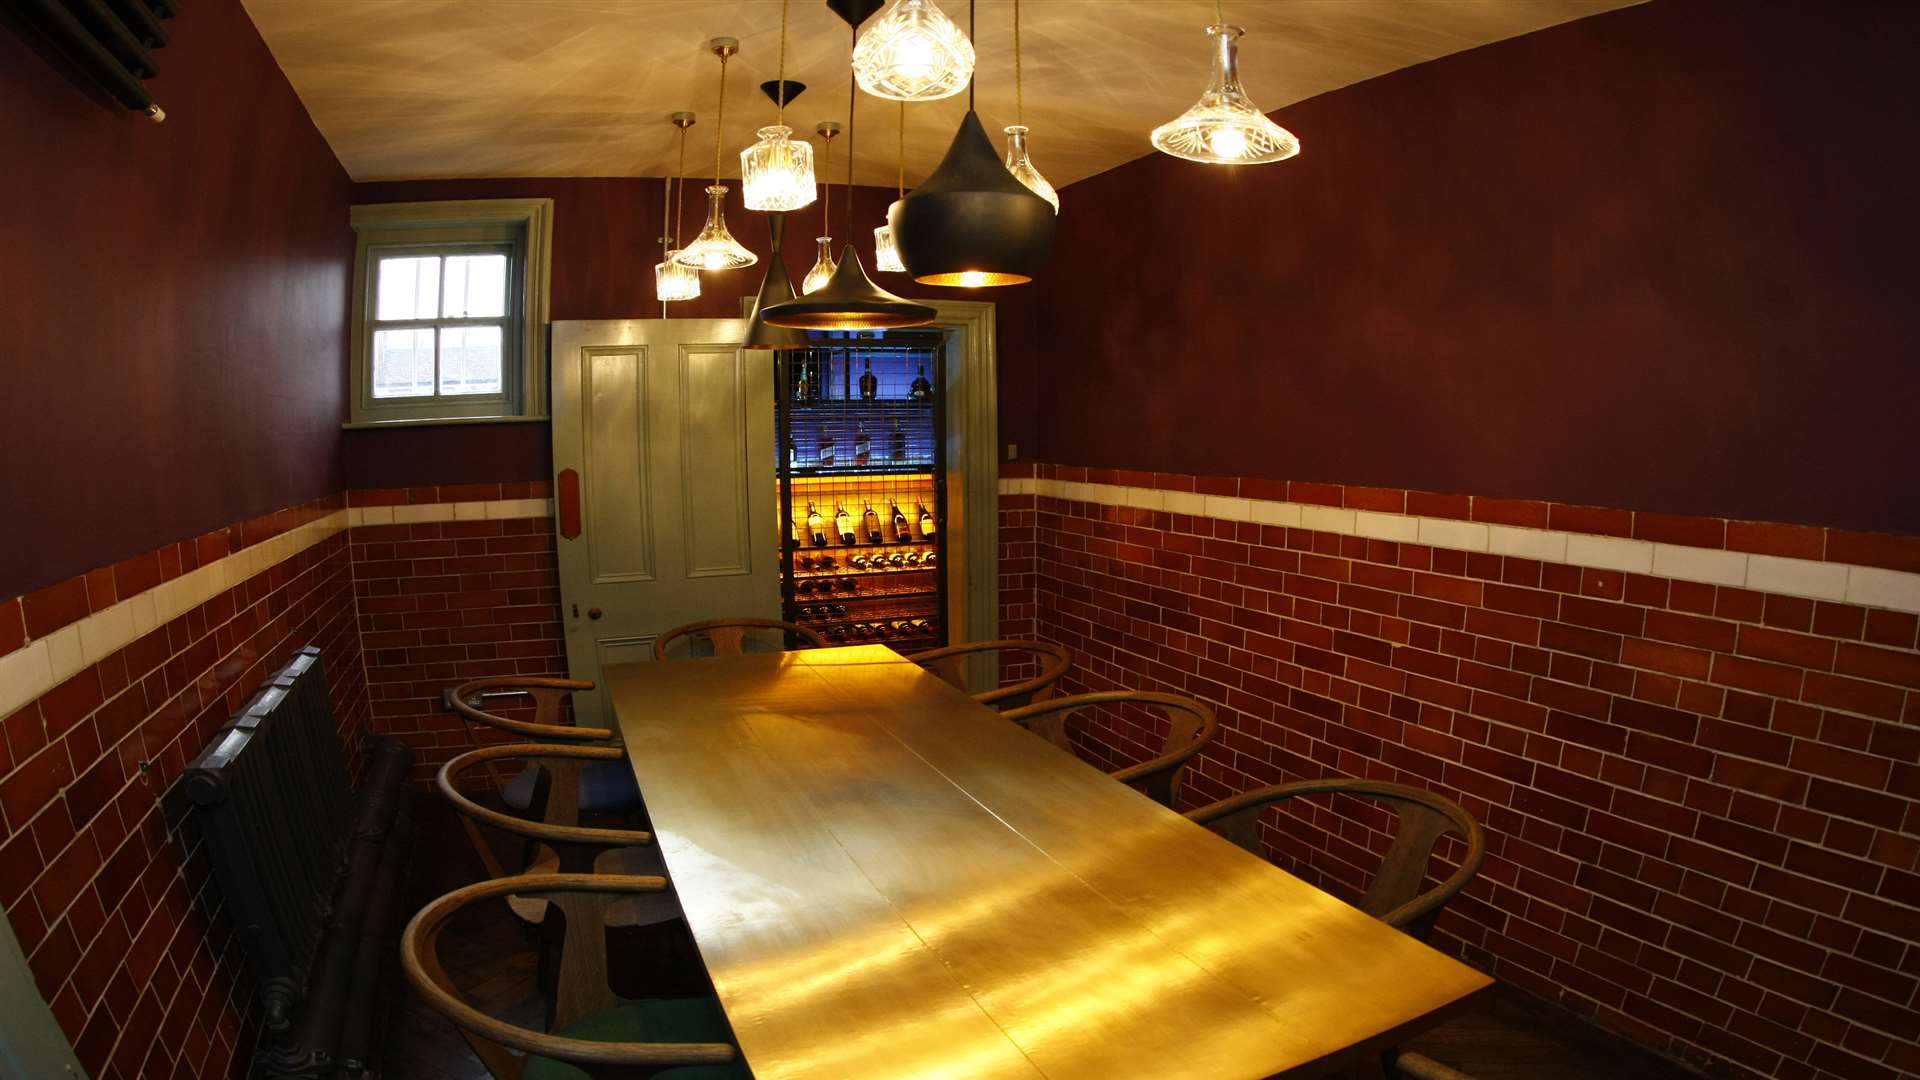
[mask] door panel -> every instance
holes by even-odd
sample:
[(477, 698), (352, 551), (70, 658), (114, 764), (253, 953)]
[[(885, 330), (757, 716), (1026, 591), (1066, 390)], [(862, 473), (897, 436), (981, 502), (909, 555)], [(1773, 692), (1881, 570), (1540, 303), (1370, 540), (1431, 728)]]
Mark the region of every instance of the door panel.
[[(654, 638), (681, 623), (727, 615), (776, 616), (779, 609), (771, 357), (737, 348), (745, 327), (740, 320), (635, 320), (554, 323), (553, 467), (581, 473), (582, 535), (557, 540), (569, 667), (573, 677), (601, 681), (601, 665), (649, 659)], [(603, 722), (603, 698), (597, 692), (575, 696), (584, 722)]]

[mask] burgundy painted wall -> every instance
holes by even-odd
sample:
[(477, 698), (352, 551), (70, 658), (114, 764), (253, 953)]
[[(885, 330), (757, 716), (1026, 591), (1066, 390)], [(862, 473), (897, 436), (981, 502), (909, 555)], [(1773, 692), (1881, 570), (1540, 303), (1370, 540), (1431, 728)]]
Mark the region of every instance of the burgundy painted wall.
[(0, 598), (24, 592), (174, 541), (342, 489), (337, 463), (352, 236), (346, 217), (350, 184), (237, 0), (195, 0), (167, 25), (172, 42), (155, 55), (164, 73), (148, 84), (169, 115), (161, 125), (98, 101), (48, 64), (7, 27), (0, 36), (0, 204), (9, 208), (8, 250), (0, 258), (0, 397), (9, 412), (0, 429), (0, 500), (12, 520), (0, 544)]
[[(554, 320), (660, 317), (660, 305), (653, 297), (653, 268), (660, 258), (662, 180), (643, 178), (518, 178), (373, 182), (353, 185), (355, 203), (542, 197), (555, 200), (550, 312)], [(349, 488), (375, 488), (548, 479), (551, 466), (550, 427), (544, 423), (350, 431), (343, 442), (343, 467)], [(993, 301), (999, 304), (1002, 440), (1022, 441), (1033, 424), (1032, 365), (1018, 354), (1031, 286), (997, 290), (941, 289), (915, 285), (903, 274), (875, 272), (871, 230), (883, 222), (893, 190), (863, 187), (855, 190), (856, 243), (863, 263), (876, 284), (900, 295)], [(739, 297), (757, 292), (764, 267), (759, 265), (739, 271), (703, 275), (703, 295), (698, 300), (671, 306), (672, 317), (737, 318)], [(813, 263), (821, 213), (817, 204), (789, 218), (785, 261), (796, 284)], [(729, 181), (728, 226), (739, 240), (765, 259), (769, 246), (764, 217), (741, 206), (737, 181)], [(688, 181), (681, 235), (686, 242), (699, 232), (705, 216), (704, 180)], [(832, 229), (843, 244), (848, 236), (844, 187), (833, 187)]]
[[(1912, 43), (1920, 32), (1920, 8), (1903, 5), (1759, 5), (1728, 0), (1655, 1), (1452, 56), (1320, 96), (1275, 114), (1305, 145), (1295, 161), (1227, 170), (1151, 155), (1065, 189), (1058, 257), (1039, 294), (1040, 402), (1049, 420), (1033, 457), (1067, 464), (1384, 485), (1920, 533), (1915, 416), (1920, 413), (1920, 317), (1911, 297), (1920, 155), (1913, 144)], [(1264, 62), (1260, 41), (1248, 41), (1242, 59), (1256, 92)]]

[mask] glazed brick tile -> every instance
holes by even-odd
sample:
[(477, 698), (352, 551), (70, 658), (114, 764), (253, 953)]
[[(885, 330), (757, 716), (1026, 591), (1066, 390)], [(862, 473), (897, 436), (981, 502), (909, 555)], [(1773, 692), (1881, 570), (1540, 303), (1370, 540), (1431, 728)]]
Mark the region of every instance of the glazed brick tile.
[(1540, 500), (1502, 498), (1474, 496), (1471, 501), (1471, 520), (1520, 527), (1545, 529), (1549, 526), (1550, 504)]
[(1340, 507), (1344, 504), (1345, 492), (1344, 485), (1294, 480), (1290, 482), (1288, 488), (1290, 501), (1334, 507)]
[(1909, 572), (1920, 571), (1920, 537), (1907, 537), (1833, 529), (1828, 529), (1825, 554), (1826, 561), (1878, 567)]
[(1635, 539), (1715, 549), (1725, 548), (1727, 522), (1723, 519), (1642, 511), (1633, 514), (1633, 535)]
[(1407, 513), (1419, 516), (1467, 520), (1471, 518), (1472, 496), (1409, 491), (1407, 497)]
[(1549, 527), (1556, 530), (1630, 538), (1633, 534), (1633, 511), (1562, 504), (1551, 505), (1549, 516)]
[(1407, 493), (1403, 489), (1349, 485), (1344, 488), (1344, 506), (1351, 508), (1382, 512), (1401, 513), (1405, 511)]
[(19, 598), (12, 598), (0, 602), (0, 657), (19, 648), (26, 640), (26, 631)]
[(86, 616), (90, 611), (86, 581), (83, 575), (49, 586), (28, 594), (20, 599), (26, 633), (32, 639), (42, 638)]

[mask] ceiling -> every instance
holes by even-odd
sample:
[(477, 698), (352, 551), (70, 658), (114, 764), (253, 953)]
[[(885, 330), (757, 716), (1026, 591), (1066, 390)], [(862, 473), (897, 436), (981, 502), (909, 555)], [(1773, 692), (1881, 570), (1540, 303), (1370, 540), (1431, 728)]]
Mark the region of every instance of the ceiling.
[[(519, 176), (662, 176), (674, 171), (676, 135), (667, 114), (685, 108), (700, 117), (688, 137), (688, 173), (711, 175), (719, 65), (705, 46), (711, 36), (736, 36), (742, 49), (730, 63), (721, 174), (738, 176), (738, 153), (775, 114), (756, 86), (778, 71), (781, 5), (774, 0), (243, 0), (253, 20), (333, 150), (355, 180)], [(1034, 162), (1057, 187), (1148, 153), (1147, 132), (1194, 102), (1207, 78), (1212, 0), (1026, 0), (1021, 9), (1025, 112)], [(1635, 0), (1228, 0), (1226, 17), (1247, 30), (1241, 49), (1242, 84), (1267, 111), (1410, 65), (1639, 1)], [(786, 112), (789, 126), (808, 134), (819, 120), (847, 121), (850, 31), (820, 0), (793, 0), (786, 76), (810, 87)], [(991, 133), (1015, 121), (1012, 0), (978, 0), (978, 108)], [(937, 165), (965, 108), (965, 94), (905, 109), (905, 174), (909, 186)], [(864, 184), (894, 184), (900, 104), (861, 95), (856, 180)], [(847, 137), (834, 141), (833, 180), (843, 180)], [(964, 25), (966, 4), (945, 0), (944, 9)], [(1315, 132), (1300, 131), (1305, 153), (1312, 153)]]

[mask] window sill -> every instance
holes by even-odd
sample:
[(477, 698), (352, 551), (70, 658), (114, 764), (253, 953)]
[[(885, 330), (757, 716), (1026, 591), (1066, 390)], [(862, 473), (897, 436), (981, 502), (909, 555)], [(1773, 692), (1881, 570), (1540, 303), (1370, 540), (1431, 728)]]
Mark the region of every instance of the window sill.
[(341, 424), (342, 430), (365, 430), (464, 425), (548, 423), (552, 417), (546, 414), (534, 415), (429, 418), (417, 418), (371, 421), (350, 421)]

